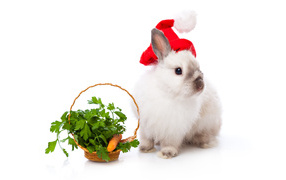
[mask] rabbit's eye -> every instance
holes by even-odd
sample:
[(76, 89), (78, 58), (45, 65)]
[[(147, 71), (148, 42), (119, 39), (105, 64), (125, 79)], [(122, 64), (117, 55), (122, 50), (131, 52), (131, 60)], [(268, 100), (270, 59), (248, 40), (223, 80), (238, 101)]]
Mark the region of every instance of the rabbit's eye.
[(182, 69), (180, 68), (176, 68), (175, 71), (176, 74), (178, 75), (182, 75)]

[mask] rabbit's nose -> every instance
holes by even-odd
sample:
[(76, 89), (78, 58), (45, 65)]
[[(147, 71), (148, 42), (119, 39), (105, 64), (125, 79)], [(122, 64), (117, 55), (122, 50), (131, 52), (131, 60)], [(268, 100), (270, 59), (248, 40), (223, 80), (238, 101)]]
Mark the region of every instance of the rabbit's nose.
[(204, 82), (202, 77), (200, 76), (196, 78), (194, 82), (195, 88), (198, 92), (199, 91), (203, 90), (204, 86)]

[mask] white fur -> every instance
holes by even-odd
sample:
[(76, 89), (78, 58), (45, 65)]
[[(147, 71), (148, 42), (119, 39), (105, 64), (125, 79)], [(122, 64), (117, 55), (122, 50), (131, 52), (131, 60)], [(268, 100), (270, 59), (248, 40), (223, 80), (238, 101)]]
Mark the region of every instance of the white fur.
[[(204, 79), (205, 86), (203, 91), (198, 93), (193, 90), (193, 80), (200, 74), (199, 65), (195, 58), (190, 51), (183, 51), (177, 52), (171, 51), (167, 57), (162, 60), (150, 70), (143, 75), (135, 87), (135, 98), (139, 104), (141, 120), (140, 125), (140, 149), (145, 152), (154, 151), (154, 144), (158, 142), (161, 146), (161, 150), (157, 155), (164, 158), (169, 158), (177, 155), (180, 147), (184, 141), (197, 144), (203, 147), (207, 147), (215, 142), (215, 137), (218, 133), (221, 122), (221, 109), (218, 97), (213, 87)], [(198, 137), (201, 133), (207, 136), (205, 142), (201, 142), (199, 138), (195, 142), (194, 137)], [(180, 76), (175, 74), (174, 69), (180, 66), (183, 70), (183, 75)], [(192, 77), (186, 79), (185, 77), (191, 69), (195, 69)]]
[(189, 32), (195, 28), (196, 24), (196, 17), (197, 15), (195, 11), (186, 11), (176, 17), (174, 20), (175, 20), (174, 25), (175, 28), (181, 33), (185, 32)]

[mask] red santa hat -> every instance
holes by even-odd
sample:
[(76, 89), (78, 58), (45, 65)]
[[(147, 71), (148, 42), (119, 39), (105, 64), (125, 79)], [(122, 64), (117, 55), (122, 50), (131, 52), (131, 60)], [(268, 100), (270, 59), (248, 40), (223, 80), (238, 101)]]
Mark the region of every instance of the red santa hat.
[[(185, 13), (180, 17), (176, 17), (178, 18), (172, 19), (164, 20), (158, 23), (156, 27), (157, 29), (162, 31), (170, 43), (171, 49), (177, 52), (183, 50), (187, 50), (191, 51), (194, 56), (196, 57), (196, 52), (192, 42), (186, 39), (180, 39), (177, 35), (173, 30), (172, 27), (174, 26), (177, 30), (177, 31), (181, 33), (184, 32), (189, 32), (194, 29), (194, 28), (196, 24), (196, 13), (193, 11)], [(142, 54), (140, 59), (140, 63), (146, 66), (149, 65), (155, 64), (158, 62), (158, 58), (153, 51), (151, 43), (150, 45)]]

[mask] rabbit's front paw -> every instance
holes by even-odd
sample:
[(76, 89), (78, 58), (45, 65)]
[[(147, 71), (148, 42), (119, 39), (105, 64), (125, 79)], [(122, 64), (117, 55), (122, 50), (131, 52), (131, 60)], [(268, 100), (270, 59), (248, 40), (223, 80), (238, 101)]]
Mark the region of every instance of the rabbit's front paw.
[(153, 146), (151, 147), (149, 146), (150, 147), (145, 146), (141, 146), (139, 147), (141, 152), (148, 153), (157, 151), (155, 150), (157, 149)]
[(166, 147), (164, 147), (161, 149), (162, 150), (158, 152), (157, 155), (162, 158), (167, 159), (171, 158), (177, 155), (178, 154), (178, 150), (174, 147), (170, 146)]
[(140, 142), (140, 144), (139, 148), (141, 152), (148, 153), (156, 151), (155, 147), (154, 146), (154, 141), (152, 140), (142, 138)]

